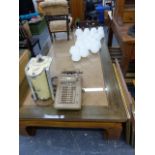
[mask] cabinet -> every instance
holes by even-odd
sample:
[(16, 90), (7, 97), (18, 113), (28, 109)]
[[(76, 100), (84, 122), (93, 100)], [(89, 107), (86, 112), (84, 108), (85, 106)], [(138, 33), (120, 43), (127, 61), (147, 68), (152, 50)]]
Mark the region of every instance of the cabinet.
[(84, 20), (85, 14), (85, 1), (83, 0), (69, 0), (70, 10), (71, 15), (73, 18), (73, 25), (74, 23), (77, 19), (82, 20)]
[(134, 23), (135, 21), (135, 0), (116, 0), (115, 2), (114, 17), (116, 19), (117, 23), (121, 25), (121, 24), (126, 23)]

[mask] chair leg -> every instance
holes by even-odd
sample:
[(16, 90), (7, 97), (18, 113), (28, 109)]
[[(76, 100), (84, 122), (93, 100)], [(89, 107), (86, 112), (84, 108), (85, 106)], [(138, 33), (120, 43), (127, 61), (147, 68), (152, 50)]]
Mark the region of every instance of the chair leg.
[(53, 33), (55, 39), (56, 39), (56, 35), (57, 34)]
[(69, 29), (67, 32), (67, 40), (69, 40)]
[(32, 46), (30, 46), (31, 56), (31, 57), (35, 57), (35, 54)]
[(69, 24), (69, 19), (67, 14), (66, 18), (66, 22), (67, 34), (67, 40), (69, 40), (69, 33), (70, 29)]
[(38, 41), (38, 45), (40, 50), (41, 50), (41, 47), (39, 39)]
[(35, 57), (35, 54), (33, 48), (34, 46), (31, 45), (31, 43), (27, 43), (29, 44), (27, 45), (29, 50), (30, 50), (31, 54), (31, 57)]
[(51, 32), (50, 34), (51, 42), (53, 42), (53, 37)]

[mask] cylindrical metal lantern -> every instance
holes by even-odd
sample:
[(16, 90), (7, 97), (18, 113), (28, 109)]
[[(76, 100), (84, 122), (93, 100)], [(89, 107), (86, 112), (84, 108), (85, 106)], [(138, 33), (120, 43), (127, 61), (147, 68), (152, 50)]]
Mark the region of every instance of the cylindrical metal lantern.
[(31, 59), (27, 65), (25, 69), (25, 71), (28, 81), (29, 85), (31, 89), (34, 100), (46, 100), (52, 98), (50, 99), (54, 100), (53, 89), (51, 81), (50, 71), (50, 67), (52, 60), (52, 58), (47, 56), (42, 56), (40, 55), (34, 58), (31, 58)]

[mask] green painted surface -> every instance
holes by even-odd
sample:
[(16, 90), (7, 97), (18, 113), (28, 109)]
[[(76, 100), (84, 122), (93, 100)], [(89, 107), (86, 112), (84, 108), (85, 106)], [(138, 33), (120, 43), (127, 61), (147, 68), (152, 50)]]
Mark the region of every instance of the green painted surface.
[(41, 34), (41, 32), (45, 29), (46, 25), (45, 19), (44, 19), (40, 21), (35, 23), (30, 23), (29, 26), (30, 24), (30, 28), (32, 35), (37, 35)]

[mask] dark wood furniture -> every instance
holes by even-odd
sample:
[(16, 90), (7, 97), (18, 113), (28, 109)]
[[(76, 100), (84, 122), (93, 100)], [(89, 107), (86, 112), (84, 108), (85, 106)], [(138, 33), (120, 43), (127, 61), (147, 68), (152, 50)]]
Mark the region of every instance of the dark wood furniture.
[(83, 0), (69, 0), (70, 10), (71, 15), (73, 18), (73, 24), (75, 24), (75, 21), (79, 19), (80, 21), (83, 20), (84, 20), (85, 16), (85, 1)]
[(31, 56), (34, 57), (35, 55), (34, 51), (33, 50), (34, 46), (36, 46), (38, 44), (39, 49), (41, 50), (41, 46), (40, 43), (39, 38), (35, 38), (32, 36), (30, 31), (28, 31), (27, 26), (25, 26), (22, 24), (20, 24), (19, 27), (19, 48), (22, 49), (26, 49), (28, 48), (31, 52)]
[(42, 2), (38, 2), (40, 7), (42, 10), (42, 12), (45, 17), (48, 27), (49, 32), (51, 37), (52, 42), (53, 40), (53, 34), (55, 37), (55, 33), (64, 32), (68, 33), (67, 34), (67, 38), (69, 41), (69, 37), (70, 27), (72, 22), (72, 18), (69, 15), (69, 5), (68, 3), (66, 4), (67, 3), (61, 4), (62, 3), (58, 4), (53, 4), (55, 3), (47, 4), (50, 2), (44, 1), (40, 1)]
[(82, 93), (82, 109), (77, 111), (72, 111), (58, 110), (54, 109), (53, 104), (47, 107), (42, 107), (36, 106), (29, 93), (20, 110), (20, 119), (19, 124), (20, 130), (20, 134), (25, 135), (34, 135), (37, 127), (52, 127), (75, 128), (100, 128), (104, 130), (105, 137), (108, 139), (117, 139), (121, 136), (123, 126), (130, 118), (130, 112), (128, 108), (127, 100), (122, 98), (122, 92), (127, 93), (126, 91), (120, 91), (119, 85), (114, 68), (113, 64), (112, 64), (107, 46), (104, 40), (102, 40), (102, 47), (99, 53), (95, 55), (91, 55), (86, 59), (84, 59), (79, 62), (73, 63), (69, 55), (69, 48), (73, 45), (74, 41), (67, 41), (56, 42), (53, 44), (54, 54), (52, 54), (53, 58), (53, 66), (51, 71), (53, 75), (58, 75), (64, 69), (80, 69), (83, 73), (83, 87), (90, 88), (103, 88), (103, 92)]
[[(70, 28), (69, 24), (70, 20), (69, 22), (69, 16), (67, 15), (63, 16), (65, 15), (61, 16), (55, 16), (55, 18), (51, 16), (45, 16), (45, 17), (48, 27), (50, 34), (52, 42), (53, 40), (53, 36), (56, 37), (55, 34), (56, 33), (62, 32), (66, 32), (67, 34), (67, 40), (69, 40), (69, 36)], [(66, 23), (66, 30), (61, 30), (55, 31), (53, 30), (52, 32), (49, 26), (49, 25), (51, 21), (55, 21), (58, 20), (56, 21), (60, 20), (64, 20)]]
[(125, 75), (128, 69), (129, 64), (131, 60), (134, 60), (135, 56), (135, 38), (131, 36), (128, 35), (128, 29), (135, 23), (126, 23), (122, 25), (119, 25), (114, 17), (113, 20), (110, 21), (109, 29), (108, 40), (108, 45), (109, 49), (112, 48), (112, 42), (113, 36), (114, 34), (116, 38), (120, 46), (120, 47), (122, 54), (121, 67), (124, 75)]
[(116, 0), (115, 3), (114, 13), (114, 17), (119, 25), (122, 25), (124, 23), (134, 23), (135, 21), (135, 0)]

